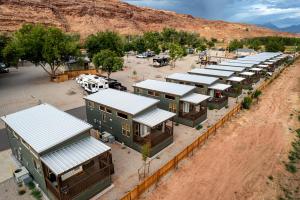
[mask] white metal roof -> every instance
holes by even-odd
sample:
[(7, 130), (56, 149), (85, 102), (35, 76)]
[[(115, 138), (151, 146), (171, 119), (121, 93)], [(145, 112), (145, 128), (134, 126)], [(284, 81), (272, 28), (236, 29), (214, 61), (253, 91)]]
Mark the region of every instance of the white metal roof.
[(254, 64), (258, 64), (262, 63), (259, 61), (255, 61), (241, 60), (235, 60), (231, 59), (233, 60), (226, 60), (226, 62), (235, 63), (240, 63), (253, 64), (256, 65)]
[(46, 166), (49, 167), (52, 172), (56, 175), (60, 175), (69, 170), (80, 165), (89, 160), (105, 152), (110, 150), (110, 147), (92, 137), (89, 136), (59, 149), (46, 154), (41, 157), (41, 159)]
[(147, 80), (140, 82), (133, 85), (135, 87), (152, 90), (164, 93), (171, 94), (179, 96), (182, 96), (190, 92), (195, 89), (195, 86), (192, 86), (174, 83), (161, 81), (155, 80)]
[(255, 75), (255, 73), (253, 72), (243, 72), (241, 73), (240, 74), (240, 75), (251, 76)]
[(195, 75), (184, 73), (175, 73), (165, 77), (168, 79), (176, 80), (181, 81), (191, 82), (195, 83), (202, 84), (210, 85), (219, 80), (217, 79), (219, 78), (205, 76)]
[(264, 64), (271, 65), (275, 63), (273, 62), (268, 61), (264, 62)]
[(238, 77), (234, 76), (235, 77), (230, 77), (230, 78), (226, 80), (236, 82), (240, 82), (246, 79), (242, 77)]
[(245, 70), (245, 68), (241, 67), (224, 66), (222, 65), (209, 65), (204, 68), (208, 69), (221, 70), (227, 71), (240, 72), (241, 72)]
[(192, 74), (207, 75), (219, 77), (229, 77), (233, 75), (235, 73), (231, 71), (217, 70), (207, 69), (195, 68), (188, 72)]
[(130, 93), (117, 90), (113, 89), (103, 89), (96, 93), (87, 96), (85, 99), (113, 108), (120, 111), (134, 115), (158, 103), (160, 101), (155, 99), (142, 96)]
[(156, 126), (169, 119), (170, 119), (176, 115), (177, 114), (167, 111), (157, 108), (148, 112), (142, 113), (133, 118), (133, 121), (135, 121), (139, 123), (143, 124), (152, 128)]
[(209, 98), (211, 97), (209, 96), (195, 93), (191, 93), (193, 94), (190, 94), (180, 99), (182, 101), (194, 104), (198, 104), (208, 99)]
[(260, 68), (251, 68), (250, 71), (262, 71), (262, 69)]
[(244, 63), (230, 62), (222, 62), (220, 63), (219, 64), (219, 65), (226, 66), (236, 67), (249, 68), (253, 67), (255, 64), (248, 63)]
[(231, 87), (231, 85), (226, 84), (222, 84), (219, 83), (215, 84), (212, 86), (208, 88), (211, 89), (223, 91)]
[(268, 68), (270, 66), (268, 65), (261, 64), (257, 66), (260, 68)]
[(75, 136), (88, 130), (93, 127), (91, 125), (81, 120), (76, 118), (69, 114), (59, 110), (56, 108), (48, 104), (42, 104), (5, 116), (0, 118), (10, 127), (27, 143), (38, 153), (40, 153), (65, 141)]

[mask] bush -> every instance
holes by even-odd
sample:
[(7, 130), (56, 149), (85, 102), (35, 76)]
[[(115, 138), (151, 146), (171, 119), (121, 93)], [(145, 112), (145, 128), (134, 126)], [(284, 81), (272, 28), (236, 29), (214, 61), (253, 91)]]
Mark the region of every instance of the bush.
[(26, 190), (24, 189), (22, 189), (18, 191), (18, 193), (20, 196), (26, 193)]
[(298, 121), (300, 121), (300, 114), (298, 117)]
[(249, 97), (245, 97), (242, 103), (243, 108), (246, 109), (250, 109), (250, 107), (252, 103), (252, 99)]
[(35, 185), (32, 181), (28, 183), (28, 188), (31, 190), (35, 189), (36, 186)]
[(32, 190), (31, 194), (35, 199), (40, 200), (42, 199), (42, 195), (40, 190), (35, 188), (35, 189)]
[(211, 105), (209, 105), (208, 108), (209, 110), (213, 110), (215, 108)]
[(196, 129), (199, 130), (203, 128), (204, 127), (200, 124), (196, 126)]
[(297, 170), (296, 166), (290, 163), (288, 164), (286, 164), (286, 170), (290, 172), (290, 173), (294, 173), (293, 174), (297, 172)]
[(253, 94), (253, 98), (257, 98), (263, 93), (259, 90), (256, 90)]
[(179, 123), (177, 122), (176, 121), (175, 126), (179, 126)]

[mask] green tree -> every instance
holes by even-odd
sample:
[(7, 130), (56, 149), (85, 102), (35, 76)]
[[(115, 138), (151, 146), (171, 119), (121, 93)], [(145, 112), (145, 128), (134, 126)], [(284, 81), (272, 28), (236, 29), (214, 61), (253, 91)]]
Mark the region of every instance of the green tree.
[(107, 72), (107, 77), (110, 78), (111, 73), (122, 69), (123, 67), (124, 62), (122, 58), (118, 57), (109, 57), (105, 59), (103, 63), (102, 70), (106, 72)]
[(113, 32), (109, 31), (105, 31), (107, 32), (99, 32), (96, 34), (91, 35), (87, 38), (85, 42), (85, 46), (87, 49), (90, 58), (93, 58), (93, 56), (102, 50), (108, 49), (115, 52), (117, 55), (121, 57), (124, 56), (123, 50), (124, 48), (124, 44), (122, 39), (118, 33)]
[(136, 51), (138, 51), (138, 53), (142, 53), (146, 51), (147, 50), (146, 46), (146, 42), (144, 38), (142, 37), (138, 37), (140, 38), (136, 38), (133, 42), (134, 48), (135, 46)]
[(159, 54), (161, 50), (160, 49), (159, 47), (160, 39), (161, 38), (159, 33), (157, 32), (146, 32), (143, 37), (145, 42), (145, 47), (148, 51), (148, 49), (153, 51), (157, 54)]
[(124, 62), (122, 58), (118, 57), (116, 53), (110, 50), (106, 49), (107, 50), (103, 50), (98, 53), (94, 55), (93, 60), (94, 66), (95, 64), (96, 69), (100, 69), (99, 68), (108, 73), (108, 78), (110, 77), (111, 73), (119, 70), (123, 68), (123, 66)]
[(284, 44), (278, 41), (269, 41), (265, 46), (265, 50), (269, 52), (280, 52), (278, 51), (284, 52), (285, 48)]
[(240, 48), (243, 48), (243, 42), (240, 41), (236, 39), (231, 41), (230, 42), (228, 47), (230, 52), (234, 51)]
[[(33, 63), (37, 66), (41, 66), (50, 77), (54, 77), (59, 67), (64, 66), (71, 56), (77, 56), (79, 53), (79, 48), (77, 38), (70, 35), (63, 33), (60, 29), (51, 27), (48, 28), (42, 25), (23, 25), (23, 27), (15, 33), (12, 39), (4, 50), (4, 56), (9, 59), (15, 61), (21, 58), (29, 61)], [(17, 53), (14, 55), (13, 53)]]
[(10, 39), (8, 36), (0, 34), (0, 61), (3, 61), (4, 60), (3, 53), (4, 48), (6, 47)]
[(117, 57), (117, 54), (114, 52), (110, 50), (106, 49), (99, 52), (100, 53), (95, 54), (92, 60), (94, 64), (96, 69), (98, 69), (102, 67), (104, 62), (106, 58), (111, 57)]
[(175, 65), (176, 61), (184, 56), (185, 52), (185, 51), (181, 46), (177, 44), (171, 43), (169, 46), (169, 55), (173, 63), (173, 67), (175, 67)]

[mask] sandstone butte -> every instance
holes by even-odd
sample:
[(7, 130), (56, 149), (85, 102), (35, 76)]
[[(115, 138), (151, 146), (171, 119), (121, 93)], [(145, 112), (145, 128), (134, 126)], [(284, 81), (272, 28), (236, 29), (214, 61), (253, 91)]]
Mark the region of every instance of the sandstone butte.
[(196, 32), (207, 38), (215, 38), (226, 41), (234, 39), (262, 36), (287, 36), (291, 37), (300, 36), (288, 33), (278, 32), (268, 29), (246, 24), (208, 20), (194, 17), (190, 15), (179, 14), (170, 11), (166, 11), (134, 6), (117, 0), (0, 0), (0, 32), (12, 32), (18, 29), (25, 23), (39, 23), (58, 27), (68, 32), (79, 33), (83, 39), (90, 34), (100, 31), (111, 30), (116, 31), (122, 34), (140, 34), (146, 31), (159, 31), (166, 27), (172, 27), (178, 30), (183, 30), (192, 32)]

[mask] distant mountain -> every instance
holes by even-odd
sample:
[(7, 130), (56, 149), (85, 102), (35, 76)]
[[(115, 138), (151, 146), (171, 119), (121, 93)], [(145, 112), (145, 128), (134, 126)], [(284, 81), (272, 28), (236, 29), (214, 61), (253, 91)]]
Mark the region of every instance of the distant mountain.
[(300, 33), (300, 24), (296, 25), (294, 25), (287, 27), (281, 28), (280, 30), (285, 32), (296, 33)]
[(257, 25), (259, 26), (271, 29), (275, 30), (279, 30), (281, 29), (274, 24), (269, 22), (270, 23), (264, 23), (266, 24)]
[(266, 23), (264, 24), (259, 25), (257, 26), (268, 28), (274, 30), (283, 32), (296, 33), (300, 33), (300, 24), (296, 25), (294, 25), (286, 27), (280, 28), (275, 25), (272, 23)]

